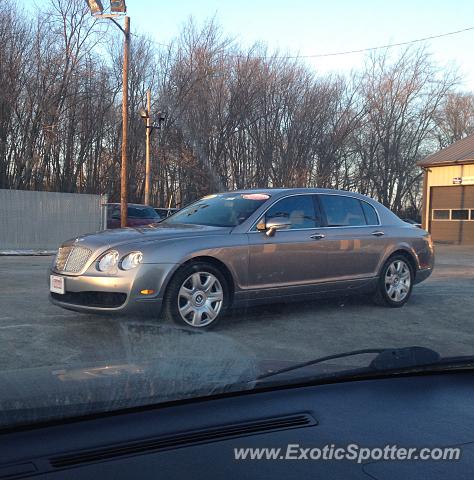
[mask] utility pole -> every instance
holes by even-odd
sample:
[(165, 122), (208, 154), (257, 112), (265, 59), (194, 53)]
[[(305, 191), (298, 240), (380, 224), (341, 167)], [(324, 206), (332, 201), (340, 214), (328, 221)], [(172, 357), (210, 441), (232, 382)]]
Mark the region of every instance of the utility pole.
[(151, 177), (151, 135), (154, 129), (161, 129), (162, 122), (166, 119), (162, 112), (158, 112), (157, 123), (152, 123), (151, 112), (151, 91), (149, 88), (146, 93), (147, 99), (146, 108), (141, 108), (139, 112), (140, 117), (144, 120), (146, 133), (146, 147), (145, 182), (144, 203), (148, 206), (150, 203)]
[(124, 22), (124, 35), (123, 74), (122, 112), (122, 130), (121, 175), (121, 191), (120, 195), (121, 205), (121, 227), (123, 228), (127, 226), (128, 185), (128, 162), (127, 153), (128, 131), (128, 78), (129, 62), (130, 40), (130, 17), (125, 15)]
[(146, 155), (145, 178), (145, 194), (144, 203), (149, 206), (150, 203), (150, 193), (151, 175), (151, 171), (150, 154), (151, 150), (150, 145), (152, 127), (151, 112), (151, 92), (149, 88), (147, 91), (147, 104), (146, 109), (147, 115), (145, 119), (146, 121)]

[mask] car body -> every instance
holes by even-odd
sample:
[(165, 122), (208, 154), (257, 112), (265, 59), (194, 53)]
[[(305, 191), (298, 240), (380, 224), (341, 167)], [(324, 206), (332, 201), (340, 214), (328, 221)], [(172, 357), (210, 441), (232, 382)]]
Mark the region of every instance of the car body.
[[(161, 218), (152, 207), (146, 205), (129, 203), (127, 210), (127, 226), (132, 227), (141, 226), (159, 222)], [(107, 228), (109, 229), (120, 228), (121, 224), (120, 213), (120, 203), (106, 203), (107, 213)]]
[[(192, 327), (209, 327), (215, 322), (206, 317), (220, 317), (229, 306), (248, 306), (260, 303), (276, 302), (330, 295), (373, 293), (377, 302), (395, 306), (402, 306), (410, 296), (412, 285), (423, 281), (431, 274), (434, 264), (433, 245), (429, 234), (404, 222), (381, 204), (361, 194), (339, 190), (302, 188), (247, 190), (210, 195), (154, 226), (111, 230), (81, 236), (66, 242), (60, 248), (51, 268), (52, 302), (60, 306), (80, 311), (107, 312), (130, 312), (144, 310), (180, 321)], [(202, 301), (207, 302), (200, 314), (192, 313), (193, 319), (188, 322), (181, 309), (190, 304), (198, 310)], [(133, 252), (137, 261), (136, 269), (123, 270), (120, 263)], [(101, 260), (107, 269), (113, 255), (117, 264), (108, 272), (99, 271)], [(407, 277), (403, 299), (392, 292), (401, 289), (402, 276)], [(209, 215), (206, 225), (192, 223), (200, 215)], [(213, 278), (212, 292), (207, 292), (203, 285), (209, 281)], [(193, 318), (196, 314), (207, 318), (200, 324)], [(228, 220), (239, 209), (241, 217)], [(211, 313), (201, 313), (207, 308)]]
[(155, 212), (157, 213), (161, 220), (162, 219), (166, 218), (169, 216), (175, 213), (180, 209), (176, 208), (166, 208), (154, 207)]

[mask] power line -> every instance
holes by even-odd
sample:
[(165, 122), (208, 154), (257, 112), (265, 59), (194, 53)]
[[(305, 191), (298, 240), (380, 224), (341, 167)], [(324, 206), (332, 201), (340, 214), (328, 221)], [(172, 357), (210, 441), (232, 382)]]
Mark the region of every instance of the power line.
[(454, 35), (462, 33), (469, 31), (474, 30), (474, 26), (455, 31), (439, 34), (417, 39), (396, 43), (383, 45), (374, 47), (370, 47), (361, 49), (338, 52), (320, 54), (291, 56), (279, 57), (277, 58), (286, 58), (290, 59), (303, 58), (312, 58), (334, 56), (345, 55), (357, 53), (361, 53), (380, 49), (384, 49), (407, 45), (421, 42), (425, 41)]
[(144, 37), (141, 35), (133, 33), (131, 33), (129, 34), (137, 38), (141, 38), (145, 38), (145, 40), (149, 41), (157, 45), (161, 46), (170, 47), (171, 45), (172, 44), (162, 43), (157, 41), (149, 38), (145, 36), (146, 37)]
[[(359, 49), (336, 52), (325, 53), (304, 55), (296, 55), (274, 56), (270, 55), (266, 56), (238, 55), (230, 55), (230, 57), (235, 57), (244, 58), (248, 57), (266, 59), (264, 58), (286, 59), (315, 58), (347, 55), (351, 54), (362, 53), (381, 49), (385, 49), (412, 44), (459, 34), (474, 30), (474, 26), (473, 26), (462, 29), (440, 34), (433, 35), (417, 39), (401, 42)], [(151, 42), (161, 46), (168, 47), (172, 45), (159, 42), (149, 38)]]

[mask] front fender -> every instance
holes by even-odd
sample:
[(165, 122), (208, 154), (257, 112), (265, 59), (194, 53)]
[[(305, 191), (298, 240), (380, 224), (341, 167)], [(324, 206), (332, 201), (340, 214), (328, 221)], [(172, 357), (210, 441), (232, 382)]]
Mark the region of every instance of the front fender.
[(135, 246), (144, 253), (144, 263), (159, 264), (165, 263), (175, 265), (169, 273), (166, 280), (166, 284), (179, 267), (188, 261), (202, 257), (210, 257), (224, 264), (232, 276), (235, 288), (239, 290), (247, 283), (248, 271), (248, 239), (247, 235), (239, 234), (226, 234), (228, 235), (201, 236), (173, 239), (158, 241)]

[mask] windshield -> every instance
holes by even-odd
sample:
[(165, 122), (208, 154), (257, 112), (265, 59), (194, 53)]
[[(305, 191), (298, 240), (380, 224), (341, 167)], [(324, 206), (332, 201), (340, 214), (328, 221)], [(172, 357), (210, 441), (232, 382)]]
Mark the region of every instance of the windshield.
[(440, 369), (456, 361), (468, 363), (474, 354), (474, 64), (469, 46), (474, 30), (464, 23), (474, 16), (474, 2), (376, 2), (252, 2), (105, 0), (0, 0), (0, 429), (125, 409), (262, 389), (366, 375), (391, 376), (397, 371)]
[(167, 219), (162, 223), (173, 224), (179, 223), (214, 226), (219, 227), (235, 227), (243, 222), (258, 208), (270, 198), (269, 194), (251, 193), (243, 194), (235, 193), (210, 195), (189, 206), (184, 208)]

